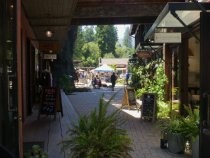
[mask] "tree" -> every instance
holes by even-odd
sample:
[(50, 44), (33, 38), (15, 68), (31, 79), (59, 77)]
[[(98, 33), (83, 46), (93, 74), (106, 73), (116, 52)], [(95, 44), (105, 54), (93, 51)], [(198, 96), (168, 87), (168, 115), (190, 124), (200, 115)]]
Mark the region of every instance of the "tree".
[[(68, 32), (68, 37), (61, 52), (58, 53), (58, 58), (55, 62), (53, 69), (53, 79), (56, 84), (59, 84), (59, 79), (64, 75), (66, 75), (75, 76), (75, 72), (73, 63), (73, 59), (74, 47), (77, 36), (77, 26), (73, 26), (73, 24), (70, 28), (70, 30)], [(73, 80), (71, 80), (73, 82), (71, 83), (72, 85), (74, 84)]]
[(82, 28), (82, 26), (79, 26), (78, 29), (77, 33), (77, 37), (74, 48), (74, 52), (73, 56), (74, 54), (73, 58), (76, 59), (81, 59), (82, 53), (82, 48), (85, 43), (86, 42), (83, 34), (84, 34)]
[(90, 43), (85, 43), (84, 46), (83, 45), (81, 52), (82, 50), (82, 56), (81, 58), (83, 62), (83, 66), (97, 66), (98, 62), (99, 54), (100, 56), (100, 51), (98, 46), (97, 43), (93, 42), (88, 42)]
[(133, 44), (132, 43), (133, 40), (131, 36), (129, 35), (130, 29), (129, 27), (126, 27), (124, 34), (123, 41), (123, 45), (129, 48), (133, 48)]
[(127, 58), (134, 53), (134, 48), (130, 48), (125, 46), (118, 43), (117, 42), (115, 50), (116, 54), (115, 58), (116, 57), (121, 58), (123, 57)]
[(118, 39), (117, 36), (117, 32), (116, 28), (112, 25), (98, 25), (96, 29), (96, 33), (98, 41), (98, 45), (101, 51), (101, 57), (103, 58), (105, 54), (112, 53), (116, 58), (115, 47), (116, 43)]
[(96, 42), (96, 39), (95, 30), (94, 26), (85, 26), (84, 28), (82, 27), (83, 32), (81, 33), (83, 33), (83, 37), (86, 43), (87, 42)]

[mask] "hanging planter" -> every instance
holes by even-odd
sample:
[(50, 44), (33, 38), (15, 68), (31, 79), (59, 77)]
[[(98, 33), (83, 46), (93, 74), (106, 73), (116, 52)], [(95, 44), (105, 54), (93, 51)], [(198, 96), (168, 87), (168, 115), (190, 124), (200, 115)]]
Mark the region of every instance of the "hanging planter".
[(139, 59), (140, 58), (146, 59), (151, 58), (151, 53), (149, 51), (145, 50), (141, 50), (136, 53)]

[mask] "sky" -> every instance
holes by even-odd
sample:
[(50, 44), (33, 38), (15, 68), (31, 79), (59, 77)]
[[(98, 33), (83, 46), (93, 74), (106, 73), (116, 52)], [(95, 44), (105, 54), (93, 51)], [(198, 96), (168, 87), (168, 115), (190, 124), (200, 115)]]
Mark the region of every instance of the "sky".
[(115, 25), (116, 28), (117, 26), (118, 33), (118, 37), (119, 39), (123, 39), (124, 35), (124, 34), (126, 27), (130, 27), (130, 25)]

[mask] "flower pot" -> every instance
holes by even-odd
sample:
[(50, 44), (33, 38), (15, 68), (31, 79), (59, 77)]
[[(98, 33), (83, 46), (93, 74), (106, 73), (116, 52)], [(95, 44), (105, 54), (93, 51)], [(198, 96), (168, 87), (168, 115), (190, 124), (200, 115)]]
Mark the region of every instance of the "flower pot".
[(166, 149), (167, 147), (167, 140), (165, 139), (160, 139), (160, 148), (162, 149)]
[(180, 153), (184, 153), (185, 145), (185, 140), (183, 135), (179, 133), (170, 133), (168, 136), (168, 150), (173, 153), (177, 154)]

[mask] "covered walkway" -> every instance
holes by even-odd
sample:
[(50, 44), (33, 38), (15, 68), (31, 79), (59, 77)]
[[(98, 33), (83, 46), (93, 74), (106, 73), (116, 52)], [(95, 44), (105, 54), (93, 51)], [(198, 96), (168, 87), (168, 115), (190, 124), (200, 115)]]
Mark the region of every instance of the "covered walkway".
[[(104, 94), (106, 99), (110, 98), (113, 94), (117, 92), (117, 94), (112, 103), (108, 111), (112, 111), (113, 109), (120, 108), (122, 99), (123, 91), (123, 87), (117, 87), (115, 92), (111, 91), (111, 89), (107, 88), (98, 89), (94, 89), (90, 92), (78, 92), (68, 96), (61, 92), (62, 96), (62, 100), (64, 116), (58, 115), (55, 121), (51, 118), (45, 117), (41, 117), (40, 120), (37, 120), (37, 109), (35, 108), (32, 116), (26, 120), (24, 127), (24, 142), (32, 142), (43, 143), (44, 150), (49, 154), (49, 158), (67, 158), (69, 153), (65, 152), (61, 152), (61, 146), (58, 144), (67, 137), (66, 132), (71, 123), (78, 120), (79, 115), (84, 115), (88, 113), (97, 106), (97, 103), (101, 95)], [(176, 158), (180, 157), (185, 158), (190, 156), (182, 154), (178, 155), (170, 153), (165, 149), (160, 149), (159, 141), (160, 137), (160, 133), (155, 123), (144, 121), (139, 119), (140, 113), (136, 110), (123, 110), (121, 113), (121, 118), (125, 123), (122, 128), (126, 129), (133, 141), (133, 147), (134, 151), (132, 153), (132, 158)]]

